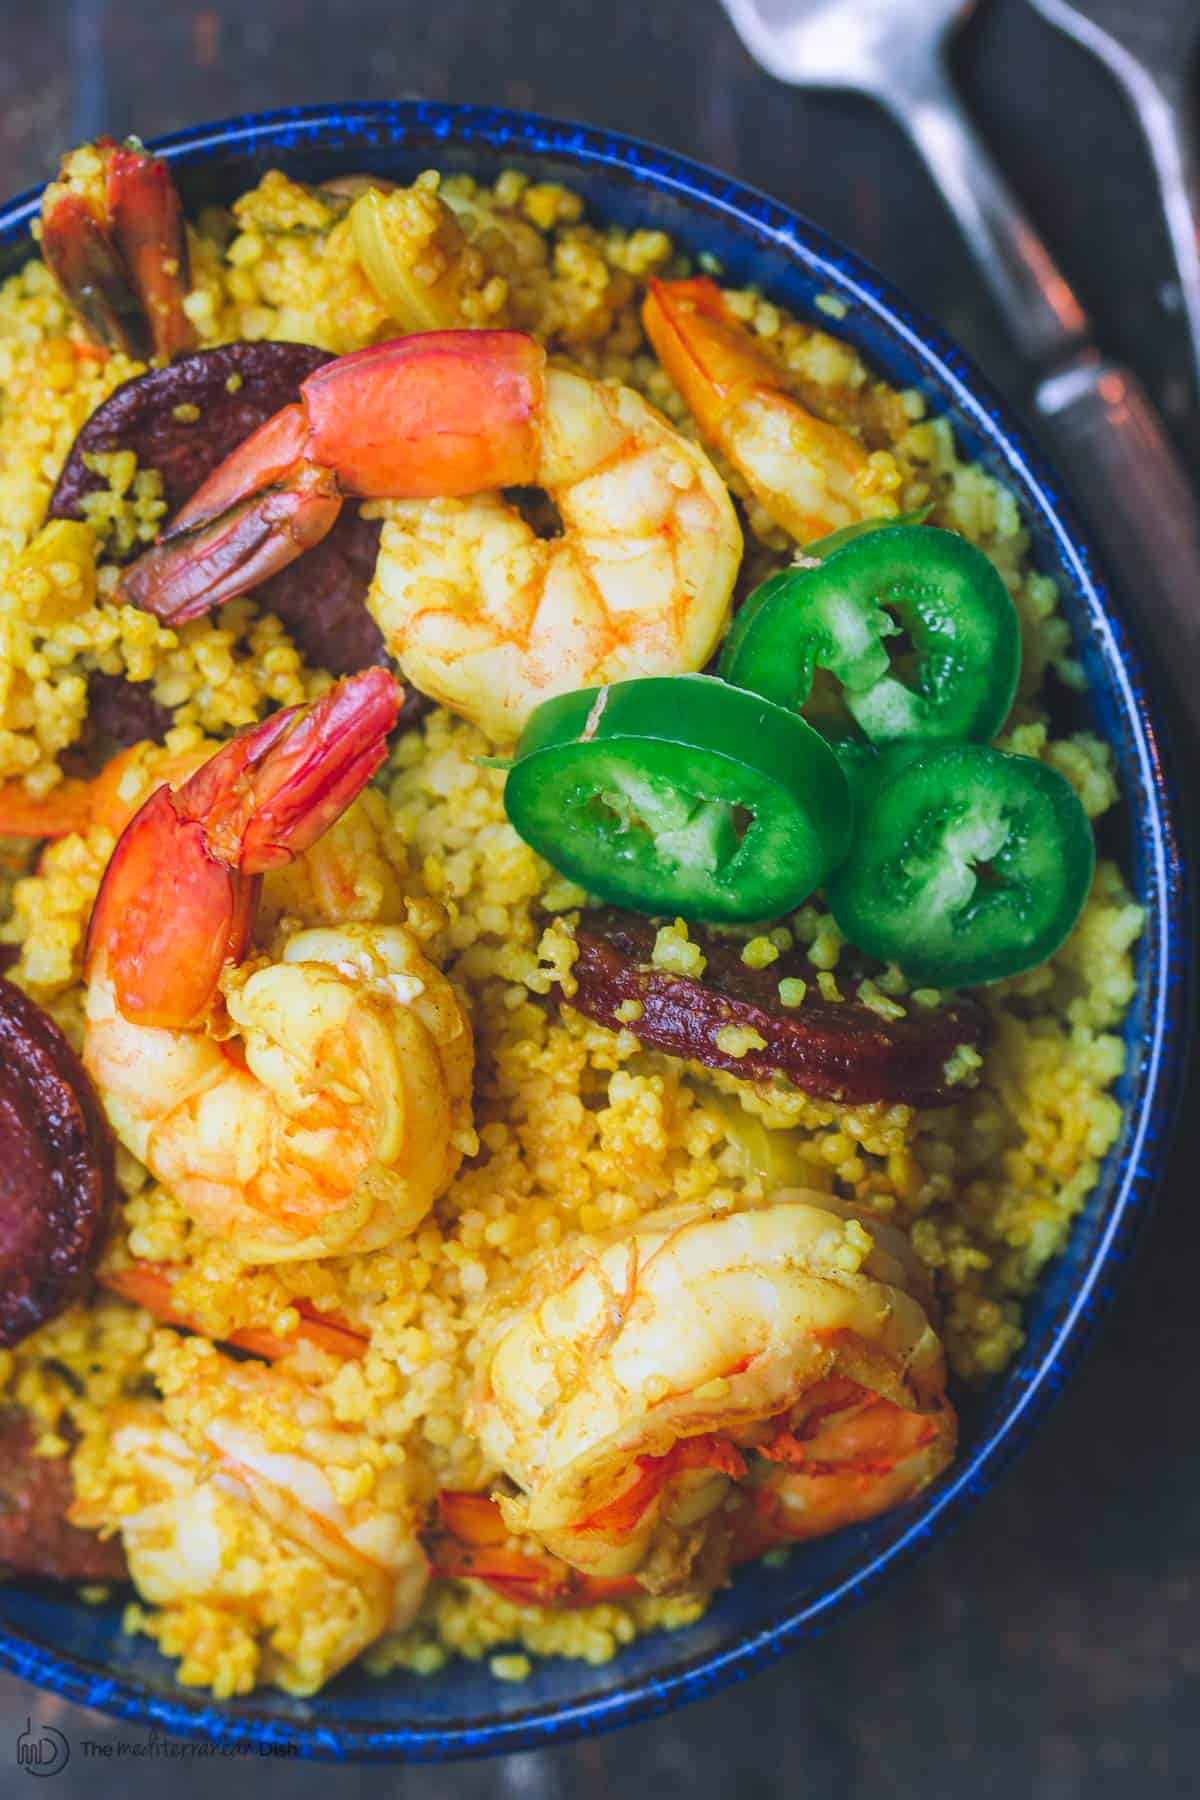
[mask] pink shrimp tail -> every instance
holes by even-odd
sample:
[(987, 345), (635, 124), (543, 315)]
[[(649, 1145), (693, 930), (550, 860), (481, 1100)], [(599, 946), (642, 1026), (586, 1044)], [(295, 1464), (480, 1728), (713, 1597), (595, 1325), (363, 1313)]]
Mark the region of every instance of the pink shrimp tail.
[(113, 149), (107, 175), (107, 200), (114, 233), (140, 299), (155, 355), (168, 358), (195, 345), (195, 331), (182, 305), (189, 285), (187, 240), (181, 201), (166, 162), (127, 145)]
[(90, 200), (56, 182), (48, 191), (42, 219), (42, 256), (95, 341), (143, 360), (153, 355), (166, 359), (193, 346), (196, 335), (183, 306), (188, 289), (188, 245), (181, 203), (166, 162), (130, 144), (118, 146), (106, 135), (92, 145), (105, 170), (103, 200)]
[(387, 756), (387, 737), (395, 724), (402, 692), (394, 678), (383, 668), (372, 668), (336, 685), (315, 704), (278, 713), (233, 742), (194, 775), (175, 795), (183, 816), (203, 822), (209, 854), (246, 875), (260, 874), (284, 865), (315, 843), (362, 789)]
[(463, 330), (415, 334), (340, 357), (316, 370), (301, 386), (301, 399), (270, 418), (213, 471), (152, 547), (127, 569), (120, 584), (123, 599), (172, 622), (184, 622), (251, 589), (287, 566), (331, 530), (345, 496), (398, 499), (460, 496), (533, 482), (539, 456), (545, 352), (534, 339), (521, 332)]
[(232, 740), (175, 792), (159, 787), (126, 828), (109, 863), (92, 913), (85, 958), (89, 978), (103, 962), (121, 1013), (145, 1025), (184, 1028), (202, 1021), (212, 1002), (223, 966), (244, 956), (252, 930), (262, 873), (282, 866), (311, 846), (353, 800), (383, 761), (403, 693), (390, 673), (376, 667), (337, 684), (311, 706), (281, 711)]
[[(327, 535), (340, 515), (342, 500), (330, 473), (306, 462), (295, 466), (288, 485), (264, 486), (193, 526), (185, 522), (213, 482), (233, 487), (239, 472), (223, 464), (189, 502), (170, 530), (125, 571), (121, 586), (122, 599), (175, 625), (187, 622), (244, 593), (277, 574)], [(275, 422), (270, 421), (228, 460), (235, 464)]]

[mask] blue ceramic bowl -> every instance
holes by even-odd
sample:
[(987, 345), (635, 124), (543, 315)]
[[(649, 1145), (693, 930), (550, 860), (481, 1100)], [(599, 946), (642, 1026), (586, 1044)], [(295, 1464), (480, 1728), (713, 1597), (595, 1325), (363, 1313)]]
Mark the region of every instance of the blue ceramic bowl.
[[(268, 1692), (218, 1705), (176, 1686), (170, 1665), (145, 1640), (121, 1636), (119, 1603), (92, 1609), (49, 1587), (0, 1587), (0, 1662), (34, 1682), (115, 1715), (228, 1745), (288, 1745), (317, 1757), (420, 1760), (477, 1755), (539, 1745), (664, 1711), (761, 1667), (867, 1595), (901, 1560), (927, 1545), (988, 1488), (1071, 1372), (1089, 1326), (1104, 1308), (1153, 1184), (1183, 1056), (1188, 946), (1181, 865), (1141, 670), (1054, 478), (965, 359), (875, 275), (814, 228), (768, 199), (675, 154), (626, 138), (521, 114), (432, 104), (372, 105), (278, 112), (189, 131), (161, 141), (189, 206), (230, 199), (274, 165), (308, 181), (362, 169), (405, 180), (429, 165), (490, 177), (509, 165), (580, 189), (597, 217), (664, 229), (689, 250), (713, 252), (736, 282), (752, 282), (800, 317), (813, 317), (816, 296), (834, 294), (847, 306), (838, 328), (891, 383), (921, 389), (935, 414), (948, 415), (963, 446), (1017, 494), (1042, 568), (1056, 577), (1088, 680), (1090, 721), (1115, 749), (1125, 798), (1116, 847), (1147, 916), (1120, 1095), (1125, 1123), (1095, 1192), (1029, 1310), (1027, 1346), (1004, 1379), (964, 1405), (962, 1454), (949, 1475), (909, 1507), (805, 1548), (780, 1569), (748, 1568), (699, 1623), (681, 1632), (646, 1636), (602, 1669), (560, 1660), (540, 1662), (524, 1684), (499, 1684), (479, 1665), (454, 1664), (436, 1678), (375, 1680), (353, 1670), (308, 1702)], [(26, 256), (39, 197), (31, 193), (0, 213), (0, 256), (5, 273)]]

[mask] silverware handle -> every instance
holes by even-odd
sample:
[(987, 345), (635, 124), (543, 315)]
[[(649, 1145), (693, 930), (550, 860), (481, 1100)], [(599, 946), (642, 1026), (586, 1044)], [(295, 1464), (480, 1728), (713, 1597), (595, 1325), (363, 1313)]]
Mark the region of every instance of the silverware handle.
[(1040, 383), (1034, 401), (1046, 428), (1044, 433), (1147, 641), (1157, 650), (1162, 669), (1191, 723), (1200, 725), (1200, 518), (1195, 495), (1158, 417), (1134, 374), (1090, 353)]
[(905, 105), (894, 114), (926, 161), (1022, 353), (1038, 367), (1045, 368), (1065, 358), (1088, 334), (1088, 321), (1073, 291), (1045, 248), (966, 115), (939, 60), (922, 60), (914, 93), (905, 95)]
[(1200, 381), (1200, 159), (1195, 148), (1187, 44), (1193, 33), (1183, 22), (1195, 0), (1174, 0), (1174, 5), (1128, 5), (1129, 19), (1107, 18), (1112, 8), (1098, 8), (1099, 18), (1068, 0), (1033, 0), (1040, 13), (1104, 63), (1132, 102), (1154, 163), (1180, 285), (1197, 377)]
[(1157, 173), (1188, 326), (1196, 378), (1200, 382), (1200, 159), (1194, 147), (1188, 98), (1183, 80), (1166, 87), (1153, 80), (1136, 64), (1125, 76), (1131, 91)]

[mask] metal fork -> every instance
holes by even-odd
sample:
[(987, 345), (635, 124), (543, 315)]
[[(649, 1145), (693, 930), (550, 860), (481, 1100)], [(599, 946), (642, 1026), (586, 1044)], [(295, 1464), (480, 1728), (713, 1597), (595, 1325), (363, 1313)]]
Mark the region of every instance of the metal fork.
[(1087, 315), (974, 131), (947, 76), (942, 50), (951, 31), (969, 8), (967, 0), (721, 0), (747, 48), (770, 73), (793, 84), (861, 91), (884, 105), (917, 146), (968, 243), (1017, 343), (1031, 365), (1030, 398), (1052, 448), (1159, 656), (1163, 668), (1193, 722), (1200, 726), (1200, 516), (1192, 489), (1168, 437), (1137, 377), (1101, 356), (1091, 343)]
[(1100, 58), (1108, 66), (1133, 103), (1156, 170), (1189, 329), (1196, 377), (1200, 381), (1200, 161), (1195, 148), (1196, 119), (1192, 115), (1187, 86), (1189, 68), (1200, 42), (1200, 5), (1137, 4), (1134, 0), (1030, 0), (1038, 12)]

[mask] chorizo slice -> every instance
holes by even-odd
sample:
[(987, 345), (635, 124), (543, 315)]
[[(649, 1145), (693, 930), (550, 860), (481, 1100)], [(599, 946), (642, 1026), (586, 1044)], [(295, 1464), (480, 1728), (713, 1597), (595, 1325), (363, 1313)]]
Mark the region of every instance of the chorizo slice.
[[(960, 1045), (976, 1045), (983, 1036), (984, 1012), (975, 1002), (958, 1000), (927, 1008), (907, 1002), (904, 1017), (889, 1020), (857, 998), (863, 976), (837, 976), (842, 1001), (826, 1000), (819, 992), (817, 972), (804, 956), (791, 951), (764, 969), (754, 970), (741, 961), (741, 944), (690, 930), (708, 960), (702, 979), (679, 975), (655, 966), (651, 959), (657, 929), (652, 922), (610, 908), (583, 913), (575, 933), (579, 953), (572, 970), (578, 989), (565, 1003), (614, 1030), (626, 1025), (646, 1045), (757, 1082), (782, 1073), (798, 1088), (817, 1097), (855, 1105), (876, 1102), (930, 1106), (950, 1102), (965, 1091), (950, 1080), (946, 1067)], [(718, 1041), (728, 1027), (751, 1028), (763, 1041), (736, 1055)], [(785, 978), (804, 979), (808, 991), (799, 1007), (784, 1007), (778, 985)], [(634, 1020), (617, 1015), (632, 1000), (642, 1009)]]
[[(86, 455), (130, 448), (141, 466), (157, 468), (161, 476), (169, 516), (175, 513), (232, 450), (278, 410), (298, 400), (301, 383), (332, 356), (312, 346), (272, 341), (238, 342), (185, 355), (120, 385), (84, 424), (67, 459), (50, 503), (49, 517), (82, 518), (82, 499), (104, 486), (104, 478), (86, 466)], [(378, 554), (382, 524), (364, 519), (357, 504), (348, 501), (332, 530), (321, 542), (254, 592), (258, 604), (277, 613), (310, 662), (338, 676), (388, 662), (382, 636), (365, 604)], [(116, 742), (137, 741), (113, 731)]]
[(143, 741), (163, 742), (172, 722), (172, 710), (153, 699), (152, 682), (130, 682), (122, 676), (93, 671), (88, 676), (86, 732), (83, 748), (90, 751), (94, 746), (102, 752), (123, 750)]
[(254, 601), (277, 614), (310, 663), (341, 676), (388, 663), (382, 633), (365, 604), (379, 552), (382, 522), (363, 519), (357, 504), (347, 502), (331, 531), (304, 555), (254, 590)]
[(120, 1581), (127, 1578), (126, 1560), (120, 1538), (102, 1539), (97, 1533), (77, 1527), (70, 1522), (67, 1513), (73, 1499), (73, 1486), (68, 1457), (46, 1458), (34, 1456), (35, 1431), (26, 1412), (14, 1406), (0, 1412), (0, 1565), (17, 1576), (74, 1582)]
[(150, 370), (118, 386), (82, 426), (64, 465), (49, 505), (50, 518), (82, 518), (81, 501), (106, 485), (103, 477), (86, 467), (85, 455), (128, 449), (135, 453), (139, 467), (159, 470), (169, 515), (175, 512), (228, 454), (276, 411), (298, 399), (301, 382), (331, 358), (328, 353), (302, 343), (240, 342), (183, 354), (164, 367)]
[(0, 976), (0, 1346), (10, 1348), (72, 1302), (102, 1251), (114, 1194), (113, 1147), (104, 1115), (87, 1073), (55, 1023), (17, 987)]

